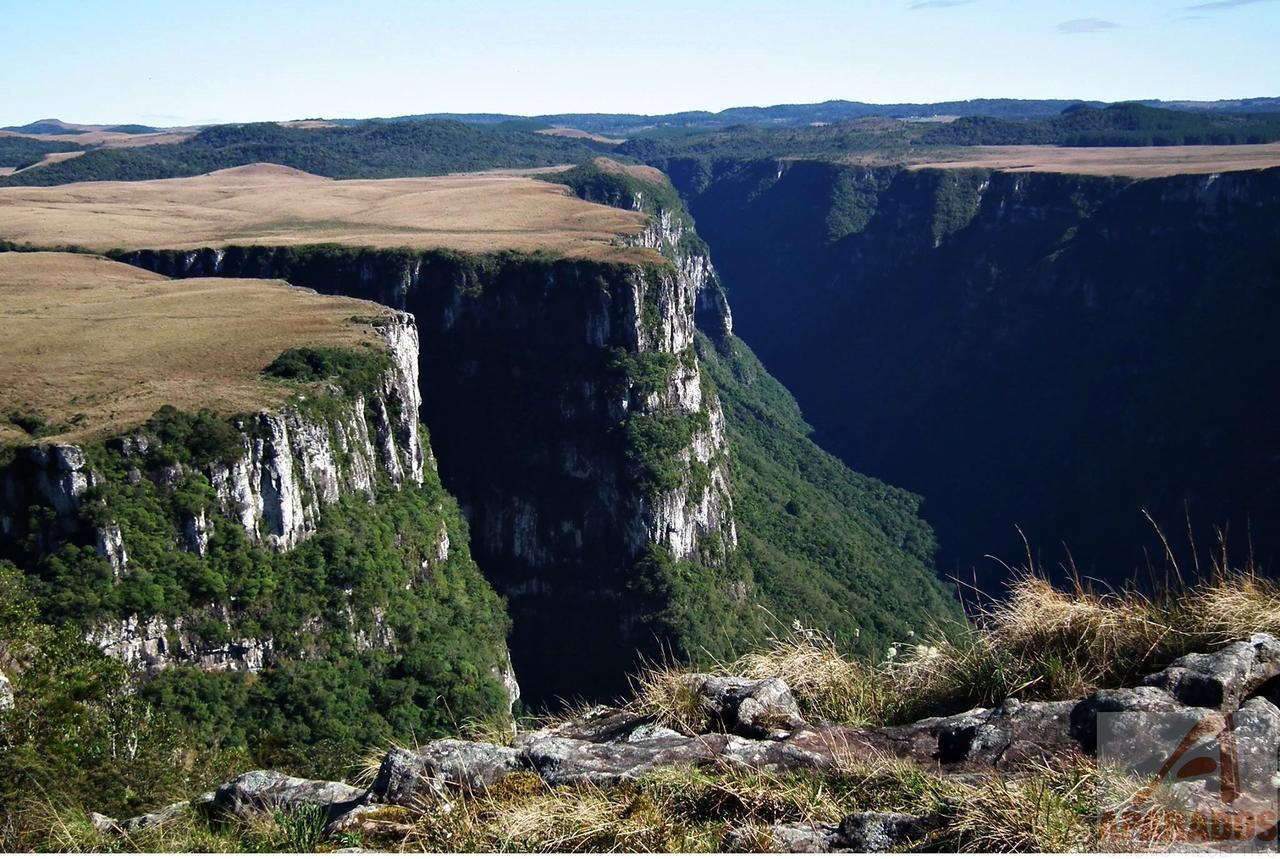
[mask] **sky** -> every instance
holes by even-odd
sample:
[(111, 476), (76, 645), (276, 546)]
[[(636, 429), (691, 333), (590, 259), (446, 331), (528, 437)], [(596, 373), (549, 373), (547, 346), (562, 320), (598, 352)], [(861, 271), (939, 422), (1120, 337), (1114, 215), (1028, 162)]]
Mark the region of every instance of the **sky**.
[(1280, 95), (1280, 0), (767, 0), (600, 0), (443, 2), (300, 0), (0, 0), (0, 126), (44, 118), (99, 124), (133, 122), (159, 126), (323, 117), (364, 117), (436, 112), (497, 112), (527, 115), (562, 112), (666, 112), (843, 99), (879, 103), (940, 101), (981, 97), (1064, 98), (1112, 101), (1145, 98), (1206, 100)]

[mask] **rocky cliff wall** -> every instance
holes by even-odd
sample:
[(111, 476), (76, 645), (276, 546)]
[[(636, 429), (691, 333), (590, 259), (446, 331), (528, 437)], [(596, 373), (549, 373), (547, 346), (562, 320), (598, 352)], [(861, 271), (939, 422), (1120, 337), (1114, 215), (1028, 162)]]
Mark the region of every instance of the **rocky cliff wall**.
[[(336, 640), (352, 653), (399, 652), (405, 611), (414, 599), (355, 592), (361, 575), (341, 566), (360, 563), (350, 539), (336, 548), (330, 536), (316, 559), (302, 562), (308, 577), (324, 576), (321, 562), (352, 583), (344, 588), (320, 588), (287, 619), (256, 595), (269, 588), (297, 588), (278, 579), (291, 568), (282, 558), (279, 572), (262, 573), (252, 550), (279, 557), (294, 554), (324, 527), (329, 509), (358, 500), (374, 524), (385, 501), (408, 491), (439, 495), (434, 458), (419, 428), (418, 331), (411, 315), (395, 311), (373, 323), (387, 359), (375, 381), (364, 390), (346, 390), (334, 381), (300, 389), (280, 408), (230, 419), (213, 418), (193, 432), (206, 435), (223, 426), (223, 450), (216, 456), (185, 455), (159, 416), (141, 430), (101, 443), (39, 445), (16, 450), (0, 473), (0, 557), (10, 557), (61, 587), (56, 577), (70, 564), (87, 577), (82, 588), (95, 596), (70, 611), (86, 628), (86, 639), (149, 678), (175, 666), (258, 673), (284, 660), (312, 659), (334, 650)], [(403, 588), (433, 590), (436, 579), (459, 563), (466, 568), (465, 533), (451, 538), (446, 520), (433, 511), (431, 533), (412, 535), (412, 543), (422, 543)], [(501, 640), (486, 666), (512, 704), (520, 692)], [(83, 553), (96, 554), (111, 574), (108, 582), (93, 581), (95, 566)], [(490, 641), (475, 648), (483, 663)]]
[(1265, 395), (1278, 364), (1264, 344), (1278, 319), (1276, 276), (1280, 250), (1280, 170), (1148, 179), (866, 167), (815, 162), (725, 161), (666, 164), (732, 288), (737, 329), (799, 401), (821, 442), (855, 469), (925, 495), (924, 515), (940, 533), (942, 569), (964, 573), (976, 565), (994, 590), (1004, 569), (984, 557), (1024, 558), (1019, 525), (1052, 570), (1065, 542), (1082, 571), (1116, 581), (1145, 568), (1144, 551), (1164, 555), (1141, 511), (1146, 507), (1169, 534), (1183, 534), (1186, 503), (1202, 548), (1214, 543), (1213, 525), (1228, 525), (1234, 555), (1260, 560), (1274, 562), (1280, 547), (1265, 535), (1280, 512), (1280, 486), (1275, 479), (1274, 399)]
[[(421, 401), (417, 383), (417, 332), (411, 315), (400, 312), (376, 326), (393, 360), (374, 391), (348, 399), (335, 389), (330, 395), (339, 405), (336, 412), (308, 409), (303, 402), (237, 420), (243, 454), (233, 462), (169, 463), (157, 475), (160, 480), (175, 485), (189, 468), (202, 472), (216, 492), (218, 510), (197, 510), (184, 525), (183, 538), (190, 550), (202, 555), (214, 512), (238, 522), (251, 542), (284, 551), (293, 548), (313, 533), (321, 510), (346, 493), (359, 492), (373, 498), (380, 477), (393, 487), (423, 482), (424, 453), (415, 416)], [(25, 448), (14, 453), (14, 461), (0, 472), (0, 538), (35, 538), (48, 548), (90, 526), (100, 553), (120, 576), (127, 568), (127, 549), (114, 522), (86, 523), (80, 514), (84, 493), (100, 482), (80, 445), (53, 444)], [(107, 444), (124, 457), (145, 457), (156, 440), (145, 432), (112, 440)], [(25, 513), (32, 505), (50, 508), (56, 515), (41, 527), (42, 533), (26, 535)]]
[[(634, 582), (632, 567), (654, 547), (678, 561), (718, 564), (736, 544), (723, 415), (713, 390), (703, 384), (693, 343), (698, 308), (725, 307), (705, 258), (640, 264), (602, 263), (505, 254), (487, 256), (316, 248), (230, 248), (187, 252), (143, 252), (124, 255), (123, 260), (172, 276), (280, 276), (298, 285), (369, 299), (414, 312), (421, 340), (422, 421), (429, 427), (445, 485), (459, 498), (470, 524), (476, 557), (494, 585), (509, 598), (515, 624), (514, 657), (523, 684), (552, 695), (620, 691), (637, 649), (648, 650), (655, 642), (625, 595)], [(647, 247), (681, 241), (673, 224), (658, 221), (640, 241)], [(586, 650), (595, 655), (571, 678), (556, 665)]]

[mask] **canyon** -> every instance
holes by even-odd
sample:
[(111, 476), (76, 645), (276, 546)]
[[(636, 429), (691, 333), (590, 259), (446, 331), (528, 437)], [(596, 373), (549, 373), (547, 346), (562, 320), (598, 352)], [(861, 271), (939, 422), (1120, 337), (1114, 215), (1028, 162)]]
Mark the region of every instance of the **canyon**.
[[(326, 431), (261, 417), (246, 457), (205, 471), (226, 512), (275, 550), (289, 554), (313, 525), (315, 503), (361, 490), (360, 481), (315, 464), (346, 458), (346, 437), (373, 437), (381, 447), (418, 416), (431, 438), (420, 445), (467, 521), (469, 534), (447, 539), (468, 546), (493, 587), (505, 598), (513, 622), (510, 656), (527, 706), (572, 696), (610, 697), (623, 692), (638, 661), (670, 654), (730, 658), (769, 627), (761, 603), (782, 623), (820, 623), (860, 650), (874, 653), (910, 631), (960, 614), (930, 569), (931, 537), (915, 515), (916, 499), (850, 472), (812, 444), (791, 400), (732, 334), (732, 317), (717, 275), (679, 200), (662, 175), (601, 161), (563, 174), (437, 183), (455, 211), (484, 211), (484, 200), (505, 199), (512, 252), (438, 247), (448, 228), (414, 236), (408, 218), (415, 210), (438, 228), (442, 226), (428, 189), (397, 181), (351, 185), (261, 166), (190, 180), (93, 186), (93, 194), (5, 189), (9, 231), (31, 239), (103, 243), (87, 211), (113, 205), (136, 243), (164, 240), (165, 226), (183, 220), (199, 247), (109, 248), (110, 258), (186, 283), (241, 283), (262, 278), (393, 307), (415, 323), (390, 341), (402, 379), (416, 350), (414, 399), (403, 384), (391, 407), (369, 398)], [(200, 193), (254, 201), (255, 182), (288, 202), (319, 190), (332, 197), (379, 201), (357, 213), (370, 219), (335, 235), (326, 221), (313, 236), (303, 222), (287, 242), (270, 233), (210, 243), (197, 237), (229, 232), (226, 204), (200, 203)], [(135, 664), (161, 661), (158, 650), (184, 651), (192, 662), (244, 669), (268, 661), (269, 643), (232, 640), (201, 651), (182, 630), (192, 625), (126, 614), (94, 630), (94, 640)], [(292, 443), (298, 455), (274, 471), (268, 457)], [(195, 519), (180, 525), (191, 547), (201, 543)], [(414, 472), (407, 466), (383, 469), (392, 482)], [(368, 245), (370, 229), (400, 230)], [(387, 640), (382, 627), (365, 630), (368, 641)], [(384, 246), (406, 236), (425, 247)], [(221, 607), (203, 620), (219, 623)]]
[[(1050, 159), (1038, 172), (1014, 172), (969, 164), (880, 168), (820, 161), (675, 159), (661, 162), (686, 199), (727, 283), (738, 330), (797, 398), (821, 443), (854, 468), (923, 495), (923, 514), (940, 536), (939, 568), (996, 595), (1029, 550), (1051, 575), (1066, 577), (1069, 569), (1115, 584), (1163, 577), (1166, 551), (1143, 511), (1164, 531), (1185, 571), (1196, 567), (1188, 535), (1201, 552), (1218, 549), (1270, 569), (1279, 549), (1268, 524), (1280, 511), (1275, 474), (1275, 398), (1269, 395), (1277, 361), (1268, 343), (1277, 312), (1274, 278), (1280, 246), (1280, 168), (1218, 172), (1211, 166), (1134, 179), (1122, 163), (1086, 176)], [(1144, 150), (1137, 171), (1142, 176), (1162, 150)]]

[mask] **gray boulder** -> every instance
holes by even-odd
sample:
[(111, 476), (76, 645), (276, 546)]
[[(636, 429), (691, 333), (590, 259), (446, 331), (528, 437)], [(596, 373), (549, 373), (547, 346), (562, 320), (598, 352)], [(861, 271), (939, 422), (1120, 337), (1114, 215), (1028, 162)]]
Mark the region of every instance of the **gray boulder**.
[(1164, 670), (1145, 678), (1144, 685), (1166, 690), (1185, 706), (1232, 711), (1266, 682), (1280, 676), (1280, 641), (1268, 634), (1260, 633), (1251, 637), (1249, 641), (1239, 641), (1210, 654), (1191, 654), (1181, 657)]
[(978, 708), (952, 716), (928, 718), (908, 725), (868, 730), (863, 743), (927, 765), (939, 765), (950, 772), (986, 768), (1014, 769), (1030, 762), (1045, 760), (1080, 748), (1070, 732), (1070, 717), (1076, 701), (1023, 703), (1011, 697), (995, 708)]
[(722, 677), (694, 674), (690, 681), (696, 683), (699, 700), (713, 729), (751, 738), (782, 738), (805, 724), (796, 701), (786, 683), (778, 678), (755, 680), (738, 677)]
[(598, 743), (561, 736), (529, 735), (516, 742), (527, 767), (535, 771), (550, 785), (579, 784), (612, 785), (635, 779), (660, 766), (708, 763), (716, 759), (725, 746), (724, 735), (684, 736), (658, 736), (640, 740)]
[(121, 821), (119, 825), (121, 829), (127, 833), (131, 833), (168, 824), (184, 816), (189, 811), (191, 803), (183, 801), (168, 805), (160, 810)]
[(839, 825), (833, 846), (841, 851), (856, 852), (888, 852), (922, 837), (928, 829), (928, 818), (908, 814), (873, 812), (860, 812), (845, 817)]
[(211, 816), (247, 819), (275, 811), (295, 812), (310, 807), (324, 809), (327, 821), (332, 821), (363, 802), (368, 791), (344, 783), (296, 778), (274, 771), (250, 771), (219, 787), (207, 801), (204, 810)]
[(654, 724), (655, 720), (653, 716), (601, 705), (592, 708), (583, 713), (554, 726), (536, 732), (536, 736), (554, 736), (596, 742), (608, 742), (625, 738), (641, 728)]
[(117, 833), (119, 830), (119, 821), (115, 818), (96, 812), (90, 812), (90, 821), (94, 829), (99, 833), (108, 835)]
[(763, 849), (770, 852), (787, 853), (881, 853), (898, 849), (924, 836), (930, 826), (927, 818), (905, 814), (877, 812), (859, 812), (845, 817), (839, 824), (821, 823), (789, 823), (775, 824), (762, 828), (744, 827), (730, 832), (726, 844), (731, 851), (751, 851)]
[(0, 711), (11, 710), (15, 707), (15, 700), (12, 685), (8, 678), (0, 671)]
[(535, 772), (549, 785), (576, 784), (613, 785), (638, 778), (657, 768), (669, 766), (719, 764), (777, 772), (807, 769), (828, 769), (836, 766), (847, 746), (846, 739), (826, 731), (802, 729), (784, 741), (756, 740), (730, 734), (712, 733), (691, 737), (659, 729), (638, 731), (638, 735), (611, 742), (597, 743), (543, 733), (527, 735), (518, 739), (517, 744), (526, 767)]
[[(1089, 754), (1095, 754), (1098, 748), (1099, 734), (1098, 722), (1100, 714), (1118, 714), (1138, 717), (1156, 715), (1176, 716), (1180, 722), (1185, 721), (1194, 724), (1204, 724), (1204, 731), (1214, 733), (1221, 728), (1221, 717), (1214, 709), (1186, 707), (1168, 691), (1152, 686), (1141, 686), (1133, 688), (1098, 690), (1075, 704), (1070, 713), (1070, 732), (1079, 744), (1081, 750)], [(1127, 738), (1123, 735), (1111, 738), (1112, 742), (1144, 743), (1140, 735)], [(1123, 748), (1117, 747), (1110, 750), (1112, 755), (1128, 755)]]
[(829, 853), (834, 851), (833, 843), (838, 833), (838, 828), (835, 824), (819, 823), (784, 823), (758, 827), (741, 827), (730, 831), (725, 839), (728, 852), (819, 853)]
[(513, 749), (487, 743), (452, 740), (435, 740), (416, 750), (394, 748), (385, 756), (370, 791), (370, 797), (382, 803), (406, 804), (413, 795), (429, 793), (441, 794), (450, 789), (474, 794), (481, 793), (507, 775), (522, 768), (521, 756)]

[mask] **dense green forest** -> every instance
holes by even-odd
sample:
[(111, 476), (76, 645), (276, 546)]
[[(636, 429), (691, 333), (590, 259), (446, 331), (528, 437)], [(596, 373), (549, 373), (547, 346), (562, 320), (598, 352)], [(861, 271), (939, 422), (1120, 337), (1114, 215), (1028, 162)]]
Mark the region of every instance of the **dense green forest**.
[(41, 160), (47, 153), (81, 150), (81, 146), (75, 143), (60, 141), (47, 141), (15, 136), (0, 136), (0, 167), (9, 167), (20, 169)]
[(919, 139), (922, 143), (932, 145), (994, 145), (1043, 144), (1067, 146), (1139, 146), (1259, 144), (1280, 141), (1280, 114), (1218, 115), (1156, 109), (1137, 104), (1119, 104), (1100, 109), (1082, 106), (1071, 108), (1053, 118), (1018, 121), (989, 117), (968, 116), (931, 129)]
[[(10, 563), (0, 560), (0, 658), (15, 686), (14, 709), (0, 710), (0, 844), (7, 850), (23, 848), (24, 824), (53, 808), (89, 807), (111, 813), (139, 813), (191, 795), (253, 763), (246, 750), (217, 748), (185, 733), (181, 721), (160, 714), (134, 693), (134, 683), (126, 666), (83, 641), (79, 627), (42, 620), (38, 599), (29, 591), (30, 579)], [(24, 667), (20, 674), (12, 673), (14, 664)]]
[(82, 157), (0, 180), (0, 184), (50, 185), (93, 180), (138, 180), (198, 175), (209, 171), (265, 161), (335, 178), (377, 178), (437, 174), (500, 167), (535, 167), (578, 162), (588, 159), (599, 150), (600, 144), (501, 128), (479, 128), (448, 120), (396, 123), (366, 123), (349, 127), (323, 128), (292, 128), (273, 123), (214, 126), (183, 143), (92, 150)]
[[(535, 123), (543, 127), (570, 127), (612, 136), (657, 136), (694, 130), (706, 131), (748, 125), (782, 128), (836, 123), (869, 117), (914, 118), (941, 117), (990, 117), (1013, 120), (1051, 118), (1070, 108), (1082, 105), (1097, 108), (1105, 107), (1107, 103), (1057, 99), (1007, 99), (996, 98), (927, 103), (898, 103), (876, 104), (843, 100), (806, 104), (783, 104), (760, 107), (733, 107), (718, 112), (692, 111), (657, 115), (590, 113), (566, 113), (523, 117), (506, 114), (426, 114), (398, 117), (391, 121), (411, 121), (425, 119), (452, 119), (479, 125), (520, 122)], [(1254, 98), (1214, 102), (1165, 102), (1150, 100), (1138, 103), (1150, 107), (1212, 113), (1280, 112), (1280, 98)], [(339, 120), (353, 124), (358, 120)]]
[(873, 656), (925, 626), (960, 621), (959, 603), (933, 570), (935, 543), (930, 527), (919, 518), (919, 497), (855, 472), (814, 443), (794, 398), (763, 366), (743, 341), (731, 336), (716, 341), (699, 334), (696, 346), (703, 370), (720, 395), (730, 444), (736, 520), (739, 527), (739, 560), (749, 568), (767, 608), (777, 620), (827, 630), (850, 651)]

